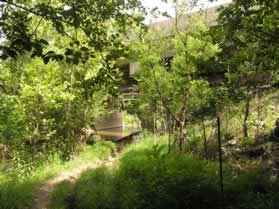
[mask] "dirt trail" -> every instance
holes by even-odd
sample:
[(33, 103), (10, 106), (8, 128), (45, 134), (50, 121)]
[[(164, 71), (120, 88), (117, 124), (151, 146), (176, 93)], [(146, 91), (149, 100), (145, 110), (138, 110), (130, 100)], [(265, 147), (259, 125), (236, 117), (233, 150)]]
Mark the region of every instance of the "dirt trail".
[(112, 156), (107, 159), (102, 161), (100, 160), (89, 163), (82, 164), (79, 166), (64, 172), (50, 179), (37, 189), (34, 194), (34, 200), (31, 209), (49, 209), (48, 207), (50, 199), (50, 195), (53, 190), (55, 186), (64, 181), (70, 181), (71, 183), (75, 183), (76, 181), (80, 176), (83, 172), (89, 169), (94, 169), (103, 166), (109, 167), (113, 165), (114, 161), (116, 161), (118, 156), (112, 157)]

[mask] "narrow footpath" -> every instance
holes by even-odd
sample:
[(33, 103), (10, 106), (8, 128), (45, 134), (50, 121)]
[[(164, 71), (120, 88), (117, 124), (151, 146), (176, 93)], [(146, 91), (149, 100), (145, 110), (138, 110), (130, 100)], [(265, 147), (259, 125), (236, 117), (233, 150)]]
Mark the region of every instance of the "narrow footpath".
[(83, 172), (89, 169), (96, 169), (96, 168), (105, 166), (106, 167), (111, 167), (118, 158), (118, 154), (114, 155), (116, 156), (111, 156), (107, 159), (102, 161), (103, 160), (98, 160), (91, 163), (86, 163), (72, 169), (63, 172), (47, 181), (37, 189), (35, 190), (34, 195), (34, 200), (31, 209), (49, 209), (48, 207), (50, 199), (50, 195), (55, 187), (55, 186), (64, 181), (69, 181), (74, 184)]

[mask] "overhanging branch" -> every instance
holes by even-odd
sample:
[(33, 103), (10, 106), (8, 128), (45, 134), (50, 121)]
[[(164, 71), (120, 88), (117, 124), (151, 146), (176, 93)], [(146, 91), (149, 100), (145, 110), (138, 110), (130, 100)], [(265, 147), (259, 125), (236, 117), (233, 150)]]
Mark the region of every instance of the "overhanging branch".
[[(25, 7), (21, 5), (14, 3), (10, 1), (4, 0), (0, 0), (0, 2), (2, 2), (20, 9), (32, 14), (45, 18), (50, 19), (54, 19), (54, 18), (50, 16), (45, 13), (41, 13), (33, 9)], [(70, 25), (73, 26), (73, 23), (67, 21), (62, 19), (61, 18), (57, 19), (59, 17), (55, 16), (55, 21), (62, 22)]]

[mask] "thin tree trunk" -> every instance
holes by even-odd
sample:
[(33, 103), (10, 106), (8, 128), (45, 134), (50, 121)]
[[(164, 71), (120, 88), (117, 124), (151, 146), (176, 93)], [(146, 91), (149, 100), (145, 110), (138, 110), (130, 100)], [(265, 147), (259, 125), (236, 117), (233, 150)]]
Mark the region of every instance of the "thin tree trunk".
[(163, 128), (162, 132), (163, 130), (163, 134), (167, 133), (168, 129), (168, 114), (167, 113), (165, 114), (163, 106), (159, 106), (161, 107), (162, 121), (163, 125), (162, 130)]
[(154, 114), (153, 119), (153, 132), (156, 136), (156, 119)]
[(31, 146), (31, 150), (32, 160), (32, 164), (36, 163), (35, 162), (35, 143), (33, 139), (32, 138)]
[(204, 145), (204, 156), (206, 160), (208, 160), (207, 155), (207, 141), (206, 130), (203, 118), (202, 120), (202, 127), (203, 131)]
[(174, 140), (172, 144), (168, 153), (169, 155), (173, 149), (174, 149), (178, 139), (175, 135)]
[(172, 151), (171, 150), (171, 117), (169, 113), (168, 115), (168, 152)]
[(180, 125), (178, 138), (179, 142), (179, 153), (182, 154), (183, 150), (184, 139), (183, 138), (183, 130), (182, 125), (181, 127)]
[(249, 137), (248, 128), (248, 119), (250, 112), (250, 102), (251, 98), (249, 97), (246, 102), (245, 109), (245, 111), (243, 121), (243, 133), (245, 138)]
[(83, 128), (85, 129), (85, 133), (81, 132), (79, 133), (81, 133), (79, 137), (80, 139), (80, 143), (86, 143), (87, 139), (88, 139), (89, 135), (87, 135), (88, 122), (87, 119), (88, 106), (86, 103), (86, 107), (84, 111), (83, 120)]
[(223, 166), (222, 153), (222, 149), (221, 132), (221, 127), (220, 118), (221, 117), (217, 116), (217, 122), (218, 138), (218, 145), (219, 161), (219, 171), (220, 185), (221, 199), (222, 203), (222, 207), (223, 209), (224, 197), (224, 193), (223, 176)]
[(183, 121), (184, 122), (180, 122), (179, 127), (179, 133), (178, 138), (179, 142), (178, 140), (179, 146), (179, 151), (181, 155), (183, 153), (183, 149), (185, 140), (185, 136), (183, 132), (185, 128), (186, 122), (185, 124), (185, 119), (181, 121)]

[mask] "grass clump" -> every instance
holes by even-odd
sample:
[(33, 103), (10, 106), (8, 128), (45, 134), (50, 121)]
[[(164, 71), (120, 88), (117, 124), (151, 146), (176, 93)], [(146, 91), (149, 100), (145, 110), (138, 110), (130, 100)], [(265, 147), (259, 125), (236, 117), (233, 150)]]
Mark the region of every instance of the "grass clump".
[(53, 209), (66, 209), (69, 204), (71, 204), (71, 195), (73, 187), (73, 185), (68, 181), (63, 181), (55, 187), (55, 188), (52, 192), (50, 198), (50, 208)]
[(93, 171), (91, 171), (85, 172), (82, 177), (78, 182), (76, 189), (78, 192), (75, 199), (80, 209), (81, 208), (96, 208), (100, 209), (100, 208), (104, 209), (109, 208), (115, 205), (115, 198), (111, 198), (116, 194), (114, 190), (114, 187), (112, 187), (113, 181), (113, 176), (112, 176), (110, 171), (106, 168), (99, 168)]

